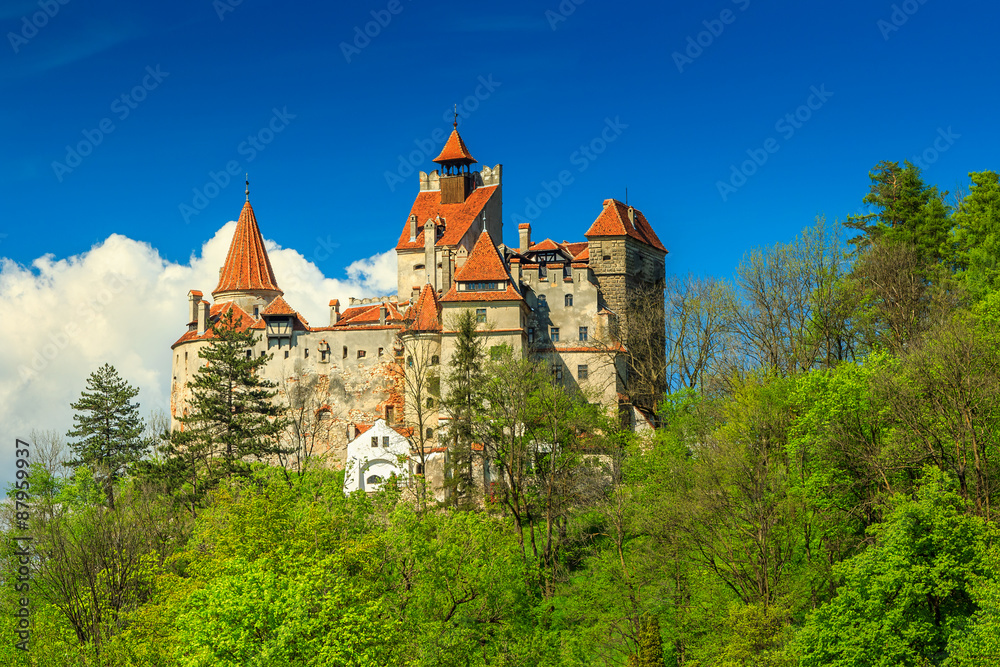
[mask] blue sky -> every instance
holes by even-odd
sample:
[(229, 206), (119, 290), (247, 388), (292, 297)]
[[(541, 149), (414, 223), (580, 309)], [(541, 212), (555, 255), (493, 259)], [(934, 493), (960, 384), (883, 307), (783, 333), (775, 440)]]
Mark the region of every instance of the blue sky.
[[(250, 171), (253, 202), (266, 237), (307, 254), (330, 233), (341, 247), (318, 265), (327, 276), (339, 276), (350, 261), (393, 247), (416, 190), (415, 173), (391, 189), (385, 172), (400, 172), (399, 154), (422, 170), (434, 166), (416, 144), (449, 127), (444, 117), (456, 101), (465, 108), (459, 127), (473, 155), (486, 164), (504, 163), (507, 242), (517, 240), (511, 221), (565, 169), (574, 181), (534, 219), (537, 238), (579, 239), (606, 197), (625, 197), (644, 211), (671, 252), (668, 270), (726, 276), (750, 247), (789, 239), (819, 213), (836, 219), (856, 210), (867, 188), (867, 171), (881, 159), (903, 160), (932, 148), (940, 130), (951, 128), (951, 143), (926, 170), (927, 180), (953, 191), (969, 171), (997, 167), (995, 28), (1000, 10), (984, 2), (853, 2), (767, 3), (757, 0), (682, 3), (534, 2), (428, 4), (409, 0), (339, 3), (284, 3), (244, 0), (128, 4), (69, 0), (24, 44), (25, 20), (41, 10), (42, 2), (6, 2), (1, 10), (0, 83), (4, 91), (0, 175), (5, 205), (0, 254), (25, 265), (46, 252), (62, 257), (82, 252), (114, 232), (149, 243), (170, 260), (184, 260), (227, 221), (239, 215), (243, 171)], [(779, 145), (737, 191), (721, 196), (719, 184), (770, 137)], [(775, 123), (809, 101), (813, 86), (832, 93), (798, 128)], [(293, 116), (261, 151), (242, 143), (271, 124), (275, 109)], [(620, 134), (591, 160), (580, 149), (599, 137), (608, 119), (620, 121)], [(345, 51), (374, 13), (389, 19), (361, 49)], [(67, 148), (97, 137), (101, 142), (69, 172)], [(210, 176), (232, 161), (240, 175), (216, 194)], [(181, 205), (206, 207), (185, 217)]]
[[(859, 211), (871, 168), (880, 160), (922, 159), (926, 181), (951, 191), (967, 183), (967, 172), (1000, 168), (996, 29), (1000, 8), (984, 2), (822, 0), (797, 3), (730, 0), (690, 3), (574, 1), (436, 4), (411, 0), (318, 3), (241, 0), (127, 4), (96, 0), (7, 0), (0, 5), (0, 202), (0, 304), (7, 326), (0, 330), (0, 437), (5, 443), (33, 428), (64, 432), (86, 376), (109, 359), (140, 390), (145, 407), (168, 410), (170, 345), (184, 331), (187, 289), (211, 290), (243, 201), (243, 172), (250, 171), (251, 198), (288, 300), (315, 322), (329, 298), (387, 293), (395, 281), (391, 252), (417, 190), (416, 171), (431, 169), (455, 103), (461, 108), (460, 130), (473, 155), (485, 165), (504, 164), (505, 241), (516, 245), (516, 223), (531, 218), (535, 239), (580, 240), (607, 197), (625, 198), (644, 212), (669, 251), (667, 271), (728, 277), (748, 249), (790, 240), (820, 214), (832, 220)], [(10, 469), (7, 447), (0, 450), (0, 472)]]

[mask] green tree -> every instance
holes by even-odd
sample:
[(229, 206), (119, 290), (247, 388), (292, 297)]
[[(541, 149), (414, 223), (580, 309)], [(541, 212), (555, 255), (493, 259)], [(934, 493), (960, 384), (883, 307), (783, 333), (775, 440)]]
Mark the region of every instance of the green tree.
[(922, 263), (927, 264), (940, 260), (942, 249), (947, 240), (950, 223), (948, 219), (948, 209), (943, 200), (943, 194), (934, 186), (927, 186), (921, 178), (919, 168), (906, 160), (901, 167), (898, 162), (882, 161), (877, 164), (869, 175), (871, 182), (870, 191), (863, 199), (863, 203), (875, 209), (867, 215), (849, 216), (844, 226), (858, 231), (859, 235), (849, 240), (860, 253), (876, 242), (901, 243), (916, 247)]
[(450, 418), (449, 435), (452, 441), (447, 483), (449, 491), (458, 504), (469, 503), (475, 483), (472, 476), (473, 452), (472, 447), (475, 435), (473, 429), (473, 417), (480, 404), (479, 395), (484, 376), (483, 368), (485, 343), (477, 329), (476, 316), (472, 310), (465, 310), (458, 314), (452, 327), (455, 331), (455, 344), (446, 376), (447, 393), (442, 400), (442, 406)]
[(151, 442), (143, 436), (145, 425), (139, 414), (140, 405), (132, 400), (138, 395), (138, 390), (125, 381), (111, 364), (105, 364), (87, 378), (87, 388), (81, 394), (81, 398), (72, 404), (75, 426), (66, 434), (71, 438), (78, 438), (69, 444), (76, 458), (68, 464), (76, 468), (82, 465), (90, 466), (99, 480), (110, 508), (114, 509), (114, 486), (149, 450)]
[(946, 247), (946, 258), (956, 272), (957, 277), (973, 296), (981, 297), (1000, 288), (1000, 176), (994, 171), (970, 172), (972, 184), (969, 193), (962, 201), (952, 216), (953, 226), (950, 239)]
[(265, 461), (287, 451), (281, 446), (280, 437), (287, 425), (284, 408), (273, 400), (277, 393), (277, 383), (264, 378), (262, 371), (272, 355), (256, 356), (247, 353), (259, 339), (242, 319), (234, 316), (234, 309), (228, 308), (212, 326), (212, 337), (208, 345), (199, 350), (199, 357), (205, 361), (188, 384), (191, 391), (190, 414), (180, 418), (186, 429), (173, 432), (168, 452), (179, 464), (174, 472), (190, 482), (189, 498), (193, 503), (219, 479), (245, 474), (248, 470), (249, 460)]
[(928, 467), (913, 498), (897, 494), (885, 522), (870, 529), (875, 544), (836, 567), (845, 580), (834, 599), (811, 614), (795, 639), (801, 665), (847, 667), (875, 665), (940, 665), (946, 660), (949, 640), (959, 636), (978, 607), (970, 594), (975, 580), (988, 574), (982, 556), (983, 543), (988, 531), (982, 519), (965, 514), (965, 502), (951, 490), (946, 474)]

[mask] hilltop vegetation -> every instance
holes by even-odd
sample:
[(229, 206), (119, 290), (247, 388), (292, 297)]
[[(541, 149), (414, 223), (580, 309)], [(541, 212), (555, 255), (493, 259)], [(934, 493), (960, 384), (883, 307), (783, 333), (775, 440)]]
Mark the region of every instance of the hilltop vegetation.
[[(875, 166), (864, 202), (872, 213), (835, 224), (819, 221), (789, 243), (749, 251), (732, 279), (674, 278), (667, 289), (667, 378), (671, 393), (663, 397), (658, 431), (636, 435), (554, 381), (546, 368), (468, 343), (450, 372), (467, 379), (445, 405), (458, 420), (451, 500), (441, 505), (389, 483), (377, 495), (342, 495), (343, 474), (315, 462), (296, 473), (239, 455), (184, 459), (180, 442), (159, 442), (154, 459), (137, 460), (141, 439), (127, 386), (111, 381), (130, 426), (111, 467), (101, 466), (99, 440), (78, 441), (69, 468), (53, 458), (32, 465), (34, 540), (33, 646), (27, 656), (13, 648), (12, 625), (0, 627), (2, 664), (123, 666), (516, 665), (743, 666), (1000, 665), (1000, 557), (995, 506), (1000, 488), (1000, 185), (996, 172), (972, 173), (968, 192), (952, 196), (924, 183), (915, 166), (885, 162)], [(249, 418), (217, 432), (196, 431), (201, 452), (228, 444), (230, 451), (272, 452)], [(500, 480), (480, 499), (465, 466), (476, 455), (487, 457)], [(5, 617), (17, 606), (7, 581), (0, 592)], [(84, 438), (85, 418), (71, 437)]]

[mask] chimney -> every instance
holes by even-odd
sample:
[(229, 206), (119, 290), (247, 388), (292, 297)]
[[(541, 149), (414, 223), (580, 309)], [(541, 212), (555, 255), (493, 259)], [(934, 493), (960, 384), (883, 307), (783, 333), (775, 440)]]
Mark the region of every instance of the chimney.
[(424, 263), (428, 281), (436, 291), (437, 288), (436, 253), (435, 254), (436, 238), (436, 225), (434, 220), (428, 219), (424, 227), (425, 259)]
[(347, 438), (349, 442), (355, 440), (356, 436), (356, 427), (354, 423), (349, 423), (347, 429)]
[(511, 276), (516, 286), (521, 282), (521, 260), (517, 257), (511, 257), (509, 263)]
[(329, 302), (330, 312), (330, 326), (334, 326), (338, 323), (340, 316), (340, 307), (339, 300), (334, 299)]
[(379, 321), (380, 325), (385, 325), (387, 318), (387, 306), (383, 303), (379, 309)]
[(418, 225), (417, 226), (418, 219), (416, 214), (412, 214), (409, 220), (410, 240), (411, 242), (415, 241), (417, 233)]
[(189, 304), (189, 316), (188, 323), (193, 322), (197, 320), (198, 316), (198, 305), (201, 301), (203, 296), (202, 292), (196, 290), (192, 290), (188, 292)]
[(197, 315), (197, 333), (199, 336), (205, 333), (209, 316), (209, 302), (202, 300), (199, 304)]
[(518, 225), (519, 231), (519, 252), (523, 253), (527, 252), (531, 242), (531, 227), (530, 223), (522, 223)]

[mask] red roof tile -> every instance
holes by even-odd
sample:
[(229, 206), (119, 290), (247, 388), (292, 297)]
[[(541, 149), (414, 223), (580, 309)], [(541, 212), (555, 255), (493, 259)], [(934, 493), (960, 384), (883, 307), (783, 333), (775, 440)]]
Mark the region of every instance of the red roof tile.
[(470, 281), (503, 281), (508, 280), (509, 276), (507, 271), (494, 243), (488, 232), (482, 231), (475, 245), (462, 266), (455, 273), (454, 280), (459, 282)]
[(441, 331), (440, 314), (440, 308), (437, 299), (437, 294), (429, 283), (424, 285), (411, 315), (413, 319), (412, 329), (416, 331)]
[(581, 262), (589, 260), (590, 255), (589, 252), (589, 246), (585, 246), (582, 251), (578, 254), (574, 256), (574, 262)]
[(288, 303), (280, 296), (278, 296), (259, 314), (264, 315), (297, 315), (296, 311), (290, 307)]
[(578, 259), (581, 253), (587, 251), (588, 247), (587, 242), (575, 242), (573, 243), (567, 243), (563, 244), (564, 249), (567, 250), (574, 259)]
[(634, 209), (635, 224), (629, 221), (628, 214), (628, 207), (623, 203), (613, 199), (604, 200), (604, 207), (602, 211), (585, 235), (586, 238), (605, 236), (628, 236), (662, 251), (667, 252), (643, 214), (638, 209)]
[(552, 240), (548, 238), (538, 243), (532, 244), (529, 249), (530, 252), (539, 251), (556, 250), (560, 247)]
[(453, 130), (441, 152), (433, 161), (443, 164), (448, 163), (455, 163), (470, 164), (478, 162), (471, 155), (459, 134), (456, 126)]
[(243, 332), (249, 329), (262, 328), (264, 322), (255, 320), (251, 315), (232, 302), (222, 302), (211, 306), (206, 331), (199, 336), (197, 330), (189, 331), (183, 334), (171, 347), (175, 347), (179, 344), (195, 340), (207, 340), (215, 337), (210, 326), (215, 322), (227, 311), (231, 308), (234, 312), (234, 320), (237, 324), (237, 331)]
[[(421, 191), (417, 196), (401, 233), (396, 250), (424, 249), (424, 232), (423, 225), (429, 220), (443, 218), (445, 222), (444, 234), (435, 243), (439, 246), (456, 246), (472, 225), (478, 221), (483, 210), (492, 196), (498, 192), (498, 186), (477, 187), (462, 203), (441, 204), (441, 191)], [(417, 215), (418, 227), (415, 239), (410, 242), (409, 219), (411, 215)]]
[(401, 322), (405, 319), (398, 309), (396, 304), (392, 302), (386, 303), (375, 303), (352, 307), (344, 311), (334, 328), (343, 328), (358, 325), (380, 324), (381, 320), (380, 310), (383, 305), (387, 308), (386, 322)]
[(457, 290), (457, 286), (453, 284), (448, 293), (439, 300), (442, 302), (450, 302), (465, 301), (469, 302), (490, 301), (523, 301), (523, 297), (514, 289), (512, 285), (508, 282), (505, 289), (501, 291), (461, 291)]
[(252, 207), (247, 201), (241, 212), (238, 222), (217, 287), (213, 291), (213, 295), (224, 292), (250, 290), (270, 290), (283, 294), (277, 284)]

